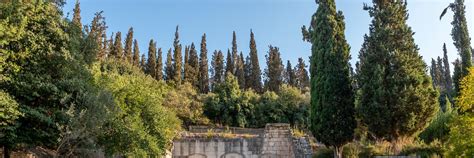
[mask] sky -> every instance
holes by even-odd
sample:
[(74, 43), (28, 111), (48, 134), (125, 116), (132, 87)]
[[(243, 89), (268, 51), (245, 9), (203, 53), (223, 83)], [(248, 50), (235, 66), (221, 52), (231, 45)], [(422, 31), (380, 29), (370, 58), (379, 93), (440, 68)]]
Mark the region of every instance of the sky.
[[(238, 51), (242, 51), (244, 55), (248, 55), (249, 49), (250, 30), (254, 31), (261, 68), (266, 67), (265, 60), (269, 45), (279, 47), (284, 64), (286, 65), (286, 60), (290, 60), (293, 66), (296, 65), (297, 59), (302, 56), (308, 64), (308, 58), (311, 54), (311, 44), (303, 41), (301, 33), (301, 26), (309, 25), (311, 17), (316, 11), (317, 5), (314, 0), (80, 0), (81, 8), (82, 24), (89, 24), (96, 12), (103, 11), (108, 27), (108, 37), (113, 32), (122, 31), (122, 40), (130, 27), (134, 27), (134, 36), (138, 41), (141, 53), (147, 53), (149, 40), (154, 39), (157, 43), (157, 47), (162, 47), (164, 54), (173, 44), (174, 34), (176, 26), (179, 25), (180, 40), (182, 45), (189, 45), (194, 42), (198, 50), (202, 35), (206, 32), (208, 54), (210, 60), (213, 51), (221, 49), (224, 53), (231, 48), (232, 32), (236, 31)], [(426, 63), (430, 63), (431, 59), (442, 55), (442, 47), (443, 43), (447, 44), (449, 60), (452, 62), (458, 55), (450, 35), (451, 31), (452, 12), (448, 12), (441, 21), (438, 16), (446, 6), (455, 0), (408, 0), (409, 15), (408, 24), (415, 33), (414, 38)], [(351, 65), (358, 61), (359, 51), (363, 42), (363, 37), (368, 31), (371, 19), (366, 11), (362, 10), (364, 3), (371, 4), (371, 0), (336, 0), (337, 9), (343, 11), (345, 17), (346, 27), (345, 33), (347, 41), (351, 47)], [(470, 36), (474, 36), (474, 0), (465, 0), (467, 20)], [(75, 0), (68, 0), (63, 9), (64, 15), (71, 19)]]

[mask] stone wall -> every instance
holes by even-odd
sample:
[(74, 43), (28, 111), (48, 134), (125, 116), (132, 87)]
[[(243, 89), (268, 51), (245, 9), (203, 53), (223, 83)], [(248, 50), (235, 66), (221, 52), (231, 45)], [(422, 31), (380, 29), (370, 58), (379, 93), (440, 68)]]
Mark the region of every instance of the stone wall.
[(282, 157), (289, 158), (311, 158), (312, 154), (309, 139), (305, 137), (297, 138), (293, 137), (289, 124), (267, 124), (264, 129), (229, 128), (211, 128), (203, 126), (196, 126), (190, 127), (189, 131), (183, 134), (181, 138), (177, 139), (173, 142), (172, 157), (175, 158), (278, 158)]

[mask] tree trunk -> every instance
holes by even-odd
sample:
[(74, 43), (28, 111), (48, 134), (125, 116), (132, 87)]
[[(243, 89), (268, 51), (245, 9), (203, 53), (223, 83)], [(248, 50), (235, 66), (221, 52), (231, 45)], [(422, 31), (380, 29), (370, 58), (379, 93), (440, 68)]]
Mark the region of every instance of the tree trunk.
[(3, 149), (3, 157), (6, 158), (10, 158), (10, 149), (9, 148), (5, 146)]
[(334, 158), (343, 158), (342, 155), (343, 148), (341, 147), (334, 146)]

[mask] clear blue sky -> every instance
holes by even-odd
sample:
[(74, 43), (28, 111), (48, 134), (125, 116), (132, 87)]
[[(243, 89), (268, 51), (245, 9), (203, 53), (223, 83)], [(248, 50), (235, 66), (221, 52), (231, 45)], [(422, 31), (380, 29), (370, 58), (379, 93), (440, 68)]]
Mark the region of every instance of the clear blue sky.
[[(134, 38), (138, 39), (141, 53), (147, 53), (149, 39), (157, 40), (157, 46), (167, 50), (172, 46), (176, 24), (180, 26), (180, 40), (183, 45), (189, 45), (193, 42), (199, 45), (202, 34), (206, 32), (209, 60), (214, 50), (219, 49), (225, 51), (231, 47), (232, 31), (236, 31), (238, 46), (238, 50), (247, 55), (249, 51), (249, 40), (250, 28), (254, 31), (262, 69), (265, 67), (265, 55), (270, 44), (279, 47), (285, 64), (288, 59), (295, 65), (298, 57), (303, 57), (307, 63), (311, 53), (310, 44), (302, 41), (301, 30), (302, 25), (308, 25), (311, 17), (318, 7), (313, 0), (126, 0), (81, 0), (82, 20), (83, 24), (90, 23), (95, 12), (104, 11), (108, 28), (108, 36), (112, 32), (121, 31), (124, 37), (129, 27), (134, 27)], [(451, 28), (452, 12), (449, 12), (440, 22), (439, 17), (441, 12), (452, 0), (409, 0), (408, 7), (410, 15), (408, 23), (415, 32), (415, 40), (419, 47), (424, 60), (430, 63), (430, 59), (442, 55), (442, 44), (447, 43), (450, 61), (458, 57), (457, 52), (452, 43), (452, 39), (450, 35)], [(338, 10), (343, 10), (346, 20), (346, 38), (351, 46), (352, 64), (358, 61), (358, 55), (363, 39), (363, 35), (368, 32), (368, 27), (371, 20), (367, 12), (362, 9), (364, 3), (371, 4), (371, 0), (336, 0)], [(473, 19), (474, 9), (474, 0), (466, 0), (468, 25), (471, 37), (474, 36), (474, 23)], [(67, 0), (67, 3), (63, 9), (65, 14), (71, 16), (75, 0)]]

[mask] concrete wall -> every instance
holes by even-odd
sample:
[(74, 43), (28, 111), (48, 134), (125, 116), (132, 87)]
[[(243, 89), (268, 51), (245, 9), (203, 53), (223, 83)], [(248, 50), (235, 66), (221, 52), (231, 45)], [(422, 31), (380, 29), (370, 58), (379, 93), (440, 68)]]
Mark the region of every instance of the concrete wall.
[[(175, 140), (173, 144), (172, 155), (173, 158), (278, 158), (282, 157), (289, 158), (311, 158), (312, 154), (308, 138), (293, 138), (289, 124), (269, 124), (263, 129), (246, 129), (242, 128), (212, 129), (208, 127), (191, 127), (188, 133), (186, 133), (179, 139)], [(233, 130), (232, 134), (228, 133)]]

